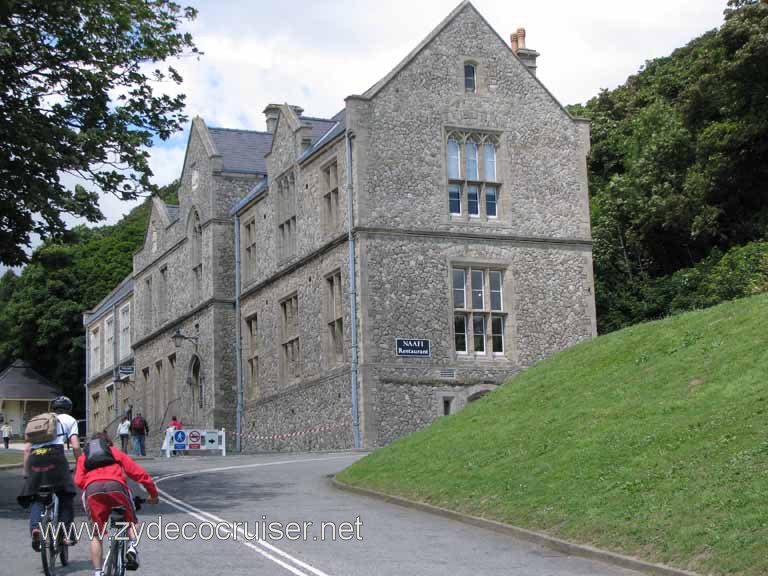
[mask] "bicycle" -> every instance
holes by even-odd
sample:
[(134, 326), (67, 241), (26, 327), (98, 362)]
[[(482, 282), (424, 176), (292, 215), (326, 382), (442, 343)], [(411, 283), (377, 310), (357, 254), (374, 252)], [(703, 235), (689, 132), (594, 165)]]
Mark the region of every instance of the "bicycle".
[(59, 500), (52, 486), (45, 485), (40, 487), (37, 498), (43, 505), (40, 522), (40, 529), (42, 538), (40, 549), (44, 574), (48, 576), (55, 576), (56, 570), (56, 559), (58, 555), (62, 566), (66, 566), (68, 562), (68, 547), (64, 543), (64, 534), (58, 525), (59, 509)]
[[(102, 570), (103, 576), (124, 576), (126, 568), (125, 549), (125, 536), (122, 535), (118, 536), (119, 532), (123, 530), (126, 520), (126, 512), (123, 506), (112, 509), (110, 516), (110, 546), (107, 552), (103, 563)], [(135, 511), (141, 510), (141, 505), (146, 500), (142, 498), (134, 495), (133, 499)]]

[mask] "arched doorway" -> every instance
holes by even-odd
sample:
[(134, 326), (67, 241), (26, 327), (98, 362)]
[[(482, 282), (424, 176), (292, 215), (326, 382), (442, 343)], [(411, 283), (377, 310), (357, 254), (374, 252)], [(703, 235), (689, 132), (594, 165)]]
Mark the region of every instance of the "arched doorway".
[(196, 426), (202, 426), (206, 424), (203, 422), (204, 394), (204, 380), (200, 358), (195, 354), (190, 361), (189, 374), (187, 379), (188, 387), (187, 395), (188, 401), (188, 413), (191, 420), (190, 424)]

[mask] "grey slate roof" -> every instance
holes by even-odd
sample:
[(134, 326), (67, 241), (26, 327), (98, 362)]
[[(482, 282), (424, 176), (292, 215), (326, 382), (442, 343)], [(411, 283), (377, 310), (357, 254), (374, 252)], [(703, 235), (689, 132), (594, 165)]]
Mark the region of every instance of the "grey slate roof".
[(253, 174), (266, 174), (267, 170), (264, 156), (270, 151), (272, 139), (271, 133), (246, 130), (208, 127), (209, 133), (218, 152), (222, 156), (223, 171)]
[(86, 326), (98, 319), (106, 313), (110, 311), (115, 303), (119, 302), (133, 292), (134, 286), (133, 278), (129, 276), (119, 285), (103, 300), (94, 308), (84, 314), (84, 323)]
[(51, 400), (57, 396), (58, 392), (48, 380), (33, 369), (24, 361), (16, 360), (0, 374), (0, 399), (34, 399)]
[(335, 120), (301, 116), (300, 121), (309, 123), (311, 126), (311, 140), (313, 144), (334, 126)]
[(166, 204), (166, 208), (171, 224), (179, 219), (179, 215), (180, 209), (178, 205)]

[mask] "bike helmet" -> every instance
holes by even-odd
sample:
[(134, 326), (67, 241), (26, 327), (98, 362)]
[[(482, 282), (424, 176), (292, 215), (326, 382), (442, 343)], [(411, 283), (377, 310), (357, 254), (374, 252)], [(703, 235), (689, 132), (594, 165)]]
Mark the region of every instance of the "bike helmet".
[(73, 404), (71, 400), (66, 396), (62, 395), (53, 400), (52, 405), (53, 410), (58, 411), (66, 412), (70, 412), (73, 408)]

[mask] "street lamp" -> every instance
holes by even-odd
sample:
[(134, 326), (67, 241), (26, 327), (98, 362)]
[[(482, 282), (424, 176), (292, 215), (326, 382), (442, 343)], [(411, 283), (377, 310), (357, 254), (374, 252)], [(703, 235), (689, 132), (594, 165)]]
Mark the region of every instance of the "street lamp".
[(193, 342), (195, 346), (197, 346), (198, 338), (197, 336), (188, 336), (181, 333), (180, 328), (179, 327), (171, 338), (176, 348), (180, 348), (185, 340)]

